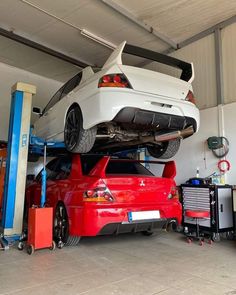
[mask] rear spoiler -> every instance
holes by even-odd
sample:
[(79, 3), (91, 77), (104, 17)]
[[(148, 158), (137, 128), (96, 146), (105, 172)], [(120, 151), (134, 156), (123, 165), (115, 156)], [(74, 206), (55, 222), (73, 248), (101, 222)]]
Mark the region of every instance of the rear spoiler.
[(123, 49), (123, 53), (125, 53), (144, 58), (164, 64), (170, 66), (183, 70), (181, 74), (180, 79), (191, 83), (193, 81), (194, 77), (194, 72), (193, 65), (192, 63), (188, 63), (170, 56), (166, 55), (156, 52), (143, 48), (132, 45), (126, 43)]
[(176, 175), (176, 166), (175, 161), (170, 161), (166, 162), (162, 161), (156, 161), (140, 160), (126, 159), (112, 158), (109, 156), (105, 156), (101, 159), (100, 159), (93, 169), (91, 171), (89, 174), (90, 176), (105, 177), (105, 171), (109, 161), (124, 162), (135, 162), (139, 163), (158, 164), (165, 165), (164, 170), (163, 168), (162, 176), (163, 178), (167, 178), (174, 179)]
[(110, 161), (115, 161), (122, 162), (120, 161), (127, 162), (132, 162), (152, 164), (158, 164), (165, 165), (165, 166), (162, 173), (162, 177), (165, 178), (169, 178), (174, 179), (176, 175), (176, 166), (175, 161), (170, 161), (166, 162), (162, 161), (139, 160), (127, 159), (112, 159), (111, 157)]

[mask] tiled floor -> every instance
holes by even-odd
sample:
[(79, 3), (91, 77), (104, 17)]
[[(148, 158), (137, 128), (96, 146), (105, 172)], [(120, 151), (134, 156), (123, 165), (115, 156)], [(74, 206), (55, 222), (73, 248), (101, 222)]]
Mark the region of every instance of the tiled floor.
[(224, 294), (231, 295), (236, 294), (236, 245), (234, 241), (224, 240), (211, 246), (206, 243), (202, 248), (196, 243), (189, 245), (179, 233), (163, 233), (149, 237), (136, 234), (90, 238), (84, 238), (78, 247), (58, 249), (53, 252), (49, 250), (41, 250), (36, 252), (31, 256), (14, 248), (0, 252), (0, 294), (37, 295), (81, 294), (92, 295), (118, 295), (122, 294), (129, 295), (148, 295), (155, 294), (168, 295), (189, 294), (193, 295), (197, 294), (218, 295)]

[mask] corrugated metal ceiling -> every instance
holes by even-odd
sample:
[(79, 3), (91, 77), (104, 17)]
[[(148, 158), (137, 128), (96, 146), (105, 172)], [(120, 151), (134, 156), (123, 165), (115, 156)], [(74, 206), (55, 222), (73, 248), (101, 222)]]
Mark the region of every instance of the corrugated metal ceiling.
[(236, 1), (234, 0), (190, 0), (151, 0), (147, 1), (139, 0), (117, 0), (120, 4), (140, 19), (158, 29), (176, 42), (179, 43), (196, 34), (236, 14)]
[[(73, 57), (93, 65), (101, 66), (109, 55), (111, 50), (82, 36), (79, 29), (83, 28), (117, 45), (125, 39), (130, 43), (161, 52), (169, 48), (167, 44), (115, 11), (99, 0), (29, 0), (28, 4), (21, 0), (1, 0), (0, 5), (0, 26), (8, 30), (12, 30), (16, 33)], [(236, 10), (236, 0), (219, 1), (215, 0), (165, 0), (150, 0), (146, 1), (136, 0), (117, 0), (118, 4), (138, 18), (175, 41), (179, 42), (235, 14)], [(66, 80), (78, 70), (75, 66), (34, 50), (1, 37), (0, 42), (0, 60), (18, 67), (61, 81)], [(138, 61), (130, 59), (129, 63), (134, 63)], [(39, 8), (29, 5), (31, 3)]]

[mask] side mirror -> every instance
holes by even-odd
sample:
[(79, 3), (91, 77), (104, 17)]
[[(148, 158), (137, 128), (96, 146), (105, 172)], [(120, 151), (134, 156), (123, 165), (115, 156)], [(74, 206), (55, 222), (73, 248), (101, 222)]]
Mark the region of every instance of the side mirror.
[(32, 112), (38, 115), (41, 115), (42, 113), (41, 109), (38, 107), (33, 107)]

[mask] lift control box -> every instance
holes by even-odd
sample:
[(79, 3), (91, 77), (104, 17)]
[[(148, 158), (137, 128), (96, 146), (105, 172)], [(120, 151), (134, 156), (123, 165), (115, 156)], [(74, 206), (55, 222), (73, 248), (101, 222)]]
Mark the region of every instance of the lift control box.
[(30, 208), (29, 210), (28, 223), (28, 239), (27, 243), (29, 247), (31, 247), (32, 252), (33, 251), (38, 249), (47, 248), (52, 248), (54, 244), (53, 239), (53, 231), (52, 233), (53, 225), (53, 208), (49, 207), (44, 207), (46, 208)]

